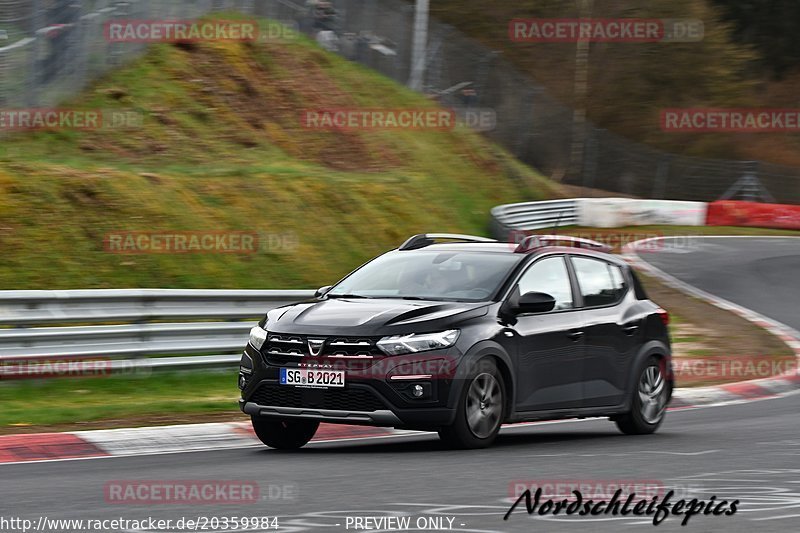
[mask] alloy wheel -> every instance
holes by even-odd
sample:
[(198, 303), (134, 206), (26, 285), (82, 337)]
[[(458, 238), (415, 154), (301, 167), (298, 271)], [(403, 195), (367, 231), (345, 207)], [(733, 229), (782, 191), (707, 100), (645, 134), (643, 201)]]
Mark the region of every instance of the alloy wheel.
[(475, 437), (483, 439), (490, 437), (500, 423), (503, 408), (502, 401), (502, 389), (497, 379), (490, 373), (481, 373), (472, 380), (466, 399), (466, 415), (469, 428)]
[(666, 382), (662, 373), (658, 366), (652, 365), (646, 368), (640, 379), (638, 387), (638, 392), (640, 400), (640, 412), (643, 419), (649, 424), (655, 424), (659, 422), (663, 416), (666, 408), (666, 397), (667, 391)]

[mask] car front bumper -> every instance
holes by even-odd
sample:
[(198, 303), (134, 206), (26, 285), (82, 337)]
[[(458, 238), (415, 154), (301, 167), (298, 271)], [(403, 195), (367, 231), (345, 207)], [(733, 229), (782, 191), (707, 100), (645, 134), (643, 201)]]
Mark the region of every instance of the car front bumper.
[[(391, 379), (399, 364), (408, 364), (406, 359), (396, 357), (377, 374), (363, 371), (351, 373), (348, 369), (345, 388), (312, 389), (279, 384), (280, 366), (267, 363), (258, 351), (248, 344), (244, 354), (253, 362), (252, 372), (246, 375), (246, 381), (239, 404), (242, 411), (251, 416), (318, 420), (322, 422), (381, 426), (411, 429), (432, 429), (451, 424), (456, 414), (451, 398), (456, 382), (453, 378), (454, 369), (448, 366), (446, 375), (436, 375), (418, 379), (405, 373), (401, 379)], [(425, 388), (425, 397), (420, 399), (414, 398), (409, 394), (409, 388), (421, 383)], [(427, 360), (440, 361), (444, 354), (434, 352), (424, 355)], [(437, 365), (428, 365), (423, 368), (431, 368)]]

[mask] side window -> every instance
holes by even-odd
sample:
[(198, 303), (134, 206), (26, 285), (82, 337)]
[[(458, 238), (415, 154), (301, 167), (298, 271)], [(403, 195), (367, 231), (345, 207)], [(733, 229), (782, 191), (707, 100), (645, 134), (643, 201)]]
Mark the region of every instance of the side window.
[(554, 310), (570, 309), (574, 307), (572, 293), (566, 265), (562, 257), (552, 257), (539, 260), (526, 271), (518, 283), (520, 294), (524, 294), (528, 292), (540, 292), (550, 294), (557, 301)]
[(621, 271), (618, 267), (601, 260), (573, 256), (572, 260), (578, 282), (585, 306), (590, 307), (602, 306), (615, 304), (622, 298), (626, 291), (625, 281)]

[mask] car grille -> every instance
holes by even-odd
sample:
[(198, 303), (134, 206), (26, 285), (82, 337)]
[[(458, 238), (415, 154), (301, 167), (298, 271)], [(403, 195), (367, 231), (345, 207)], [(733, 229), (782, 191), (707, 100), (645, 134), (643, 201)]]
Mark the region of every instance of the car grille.
[(318, 357), (332, 357), (339, 356), (348, 361), (365, 361), (386, 356), (375, 346), (379, 338), (369, 337), (351, 337), (303, 335), (293, 335), (270, 333), (261, 351), (267, 362), (276, 365), (289, 364), (293, 366), (301, 361), (303, 357), (311, 356), (308, 339), (324, 340), (324, 344)]
[(332, 389), (316, 389), (286, 386), (271, 384), (261, 384), (248, 401), (265, 406), (271, 406), (350, 411), (360, 411), (371, 412), (386, 409), (385, 405), (370, 391), (363, 389), (336, 390)]

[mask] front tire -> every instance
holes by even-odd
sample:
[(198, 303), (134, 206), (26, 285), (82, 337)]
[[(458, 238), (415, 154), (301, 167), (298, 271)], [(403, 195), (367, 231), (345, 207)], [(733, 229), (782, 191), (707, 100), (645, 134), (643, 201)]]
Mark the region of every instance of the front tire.
[(439, 435), (443, 442), (450, 447), (464, 449), (472, 449), (488, 447), (493, 443), (500, 429), (505, 414), (505, 390), (503, 380), (494, 362), (490, 359), (483, 359), (478, 363), (476, 371), (472, 372), (468, 378), (460, 396), (454, 423), (439, 430)]
[(663, 360), (653, 356), (647, 360), (639, 372), (635, 387), (632, 392), (631, 411), (615, 419), (616, 426), (624, 433), (631, 435), (652, 434), (659, 428), (664, 418), (670, 391), (670, 384), (666, 378)]
[(319, 422), (308, 420), (295, 420), (252, 416), (251, 418), (253, 429), (260, 440), (267, 446), (278, 449), (299, 449), (310, 441), (318, 429)]

